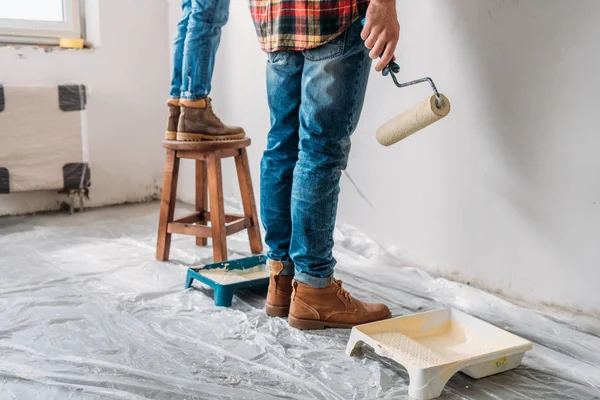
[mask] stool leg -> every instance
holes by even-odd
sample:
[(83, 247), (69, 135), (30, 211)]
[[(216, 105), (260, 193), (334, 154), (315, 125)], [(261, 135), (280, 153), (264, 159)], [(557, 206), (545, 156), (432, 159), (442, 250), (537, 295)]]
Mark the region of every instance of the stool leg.
[(259, 254), (263, 251), (263, 247), (256, 206), (252, 182), (246, 148), (240, 150), (240, 154), (235, 157), (236, 166), (245, 217), (251, 219), (251, 225), (248, 229), (249, 238), (251, 250), (253, 254)]
[(160, 261), (164, 261), (169, 259), (170, 246), (171, 240), (171, 234), (167, 232), (168, 223), (173, 221), (175, 207), (179, 165), (179, 161), (174, 150), (167, 150), (164, 172), (159, 221), (157, 248), (156, 259)]
[(222, 173), (220, 152), (212, 152), (207, 157), (207, 163), (208, 181), (210, 201), (210, 211), (214, 262), (219, 262), (227, 260), (226, 226), (224, 207)]
[[(196, 160), (196, 189), (195, 208), (197, 212), (202, 213), (206, 212), (208, 207), (208, 197), (206, 181), (206, 165), (204, 160)], [(207, 246), (207, 238), (201, 237), (196, 237), (196, 246)], [(200, 225), (206, 225), (206, 222), (199, 222)]]

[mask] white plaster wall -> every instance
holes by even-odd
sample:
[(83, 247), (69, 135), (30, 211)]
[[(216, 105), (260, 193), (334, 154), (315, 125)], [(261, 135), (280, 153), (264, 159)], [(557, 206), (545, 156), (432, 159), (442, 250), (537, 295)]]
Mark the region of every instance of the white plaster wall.
[[(87, 131), (92, 178), (90, 206), (140, 201), (158, 196), (162, 177), (162, 165), (164, 158), (160, 141), (164, 137), (169, 61), (167, 7), (165, 0), (97, 0), (97, 12), (90, 16), (92, 26), (99, 30), (100, 46), (95, 50), (46, 52), (30, 49), (0, 48), (0, 82), (6, 85), (56, 85), (64, 83), (82, 83), (88, 86)], [(0, 195), (0, 215), (56, 209), (65, 197), (51, 192), (36, 192)]]
[[(362, 119), (354, 138), (349, 173), (373, 205), (372, 209), (358, 194), (347, 179), (343, 178), (339, 219), (355, 225), (377, 238), (383, 246), (404, 252), (431, 271), (538, 305), (549, 304), (592, 313), (600, 313), (600, 156), (600, 113), (595, 109), (600, 101), (594, 94), (600, 92), (600, 54), (598, 50), (600, 3), (594, 0), (565, 1), (561, 0), (425, 0), (398, 2), (403, 35), (396, 54), (402, 67), (402, 77), (408, 79), (431, 75), (452, 101), (453, 112), (446, 120), (393, 147), (385, 149), (375, 142), (374, 131), (380, 124), (430, 94), (427, 86), (399, 90), (379, 75), (373, 72)], [(258, 190), (258, 165), (268, 129), (269, 115), (265, 97), (264, 56), (258, 48), (245, 0), (232, 0), (230, 23), (225, 30), (218, 62), (213, 97), (224, 120), (243, 125), (254, 140), (250, 155), (255, 185)], [(225, 185), (230, 194), (235, 193), (235, 183), (229, 178)], [(192, 191), (182, 195), (184, 199), (191, 200)]]

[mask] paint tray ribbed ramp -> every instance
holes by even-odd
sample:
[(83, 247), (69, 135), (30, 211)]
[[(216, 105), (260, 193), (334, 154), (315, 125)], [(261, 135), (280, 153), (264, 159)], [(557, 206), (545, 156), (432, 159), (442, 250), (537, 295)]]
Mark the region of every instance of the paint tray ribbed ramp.
[(380, 356), (394, 360), (406, 368), (410, 376), (409, 395), (417, 400), (429, 400), (440, 396), (445, 385), (454, 374), (460, 371), (475, 379), (481, 378), (514, 369), (520, 365), (525, 352), (532, 349), (532, 344), (528, 341), (460, 311), (448, 308), (424, 313), (405, 316), (354, 327), (346, 351), (349, 356), (357, 354), (363, 344), (370, 346)]

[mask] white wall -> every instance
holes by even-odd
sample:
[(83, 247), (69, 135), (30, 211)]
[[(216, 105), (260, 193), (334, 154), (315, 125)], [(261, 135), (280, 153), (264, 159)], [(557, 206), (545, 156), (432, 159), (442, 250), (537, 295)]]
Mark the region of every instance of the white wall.
[[(88, 205), (95, 206), (126, 202), (134, 202), (156, 197), (162, 181), (162, 165), (164, 158), (160, 142), (164, 135), (166, 119), (166, 101), (168, 97), (169, 65), (167, 6), (165, 0), (96, 0), (100, 2), (97, 12), (91, 15), (91, 24), (99, 27), (100, 46), (95, 50), (46, 52), (30, 49), (0, 48), (0, 82), (5, 85), (56, 85), (64, 83), (81, 83), (87, 85), (89, 93), (87, 112), (89, 158), (92, 175), (91, 199)], [(55, 209), (65, 197), (52, 192), (37, 192), (0, 195), (0, 215)]]
[[(430, 94), (427, 86), (399, 90), (379, 75), (373, 72), (362, 119), (354, 138), (349, 173), (375, 207), (371, 209), (344, 177), (339, 218), (367, 231), (387, 247), (401, 248), (434, 272), (536, 304), (545, 303), (600, 314), (600, 156), (600, 114), (596, 109), (600, 87), (600, 55), (598, 51), (600, 4), (594, 0), (565, 1), (561, 0), (423, 0), (399, 2), (399, 13), (403, 31), (397, 55), (402, 68), (402, 77), (408, 79), (431, 75), (452, 102), (453, 112), (446, 120), (393, 147), (385, 149), (375, 142), (374, 132), (378, 125)], [(264, 56), (259, 50), (245, 1), (233, 0), (229, 25), (225, 29), (217, 70), (214, 100), (225, 121), (243, 125), (254, 140), (250, 153), (255, 183), (258, 187), (258, 165), (268, 129), (264, 74)]]

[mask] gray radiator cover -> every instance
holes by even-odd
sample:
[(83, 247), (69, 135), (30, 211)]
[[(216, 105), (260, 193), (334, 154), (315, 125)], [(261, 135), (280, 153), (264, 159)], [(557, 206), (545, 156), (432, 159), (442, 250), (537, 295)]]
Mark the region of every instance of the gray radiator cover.
[(84, 116), (87, 101), (86, 88), (82, 85), (68, 85), (41, 87), (16, 87), (0, 85), (0, 193), (42, 190), (88, 188), (91, 183), (91, 175), (89, 166), (83, 157), (82, 120)]

